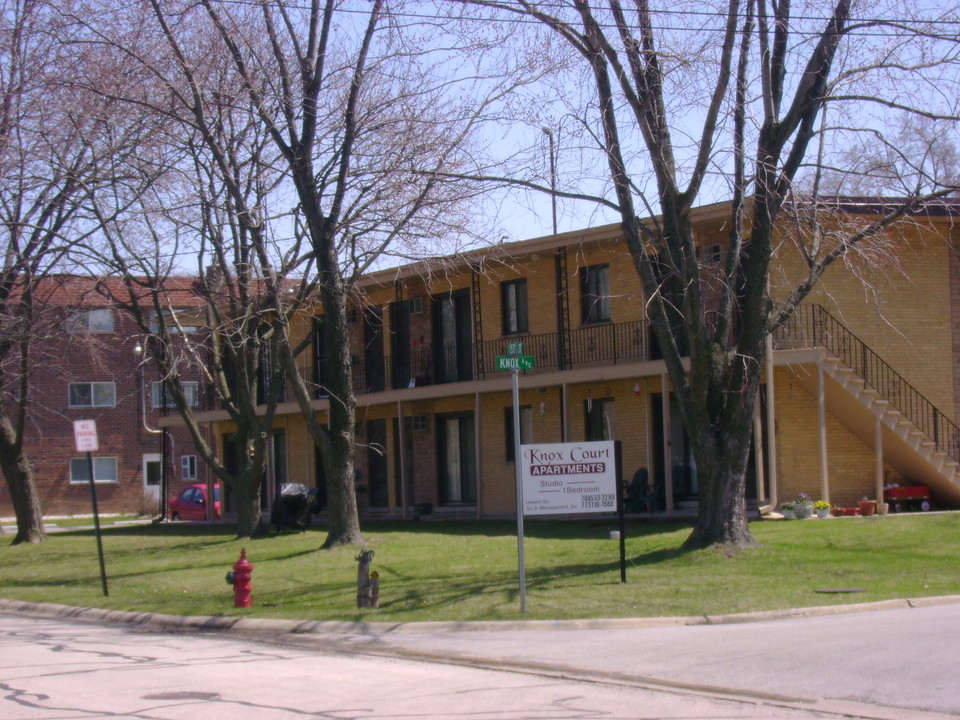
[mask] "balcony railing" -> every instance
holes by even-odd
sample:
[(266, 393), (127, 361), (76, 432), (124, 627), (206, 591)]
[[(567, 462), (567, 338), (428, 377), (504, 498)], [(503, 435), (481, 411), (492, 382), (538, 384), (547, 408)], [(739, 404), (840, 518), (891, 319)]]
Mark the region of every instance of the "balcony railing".
[[(523, 354), (534, 357), (535, 370), (526, 372), (537, 373), (655, 359), (647, 321), (607, 323), (581, 327), (562, 336), (556, 332), (495, 339), (481, 344), (446, 347), (438, 351), (425, 345), (402, 355), (368, 361), (356, 357), (352, 364), (354, 389), (359, 394), (497, 377), (496, 357), (508, 355), (508, 342), (523, 342)], [(774, 335), (774, 347), (778, 350), (823, 347), (857, 374), (935, 443), (939, 450), (960, 461), (960, 431), (955, 424), (864, 343), (820, 305), (803, 305)], [(218, 409), (220, 405), (212, 386), (201, 382), (198, 392), (198, 408), (204, 410)], [(326, 393), (315, 369), (304, 370), (304, 378), (316, 398), (324, 397)], [(287, 388), (284, 398), (292, 399), (295, 395)]]

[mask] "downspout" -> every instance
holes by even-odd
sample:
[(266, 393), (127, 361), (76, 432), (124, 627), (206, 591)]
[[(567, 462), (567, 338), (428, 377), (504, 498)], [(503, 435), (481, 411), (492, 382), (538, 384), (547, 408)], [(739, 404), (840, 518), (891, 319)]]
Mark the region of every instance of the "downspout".
[(160, 476), (159, 499), (159, 513), (153, 522), (159, 522), (166, 519), (167, 494), (167, 462), (166, 453), (168, 449), (168, 433), (163, 429), (152, 428), (148, 425), (146, 409), (145, 375), (141, 358), (145, 348), (137, 341), (132, 351), (137, 359), (137, 376), (138, 380), (141, 410), (141, 420), (143, 428), (147, 433), (160, 436)]

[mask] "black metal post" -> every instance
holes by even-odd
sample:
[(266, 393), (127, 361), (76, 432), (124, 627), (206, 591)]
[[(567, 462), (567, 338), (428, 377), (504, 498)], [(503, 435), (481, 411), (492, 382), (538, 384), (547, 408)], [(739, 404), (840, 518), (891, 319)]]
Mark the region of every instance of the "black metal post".
[(109, 596), (108, 589), (101, 534), (95, 485), (94, 468), (92, 454), (88, 451), (86, 454), (88, 467), (92, 506), (99, 561), (102, 588), (104, 596)]

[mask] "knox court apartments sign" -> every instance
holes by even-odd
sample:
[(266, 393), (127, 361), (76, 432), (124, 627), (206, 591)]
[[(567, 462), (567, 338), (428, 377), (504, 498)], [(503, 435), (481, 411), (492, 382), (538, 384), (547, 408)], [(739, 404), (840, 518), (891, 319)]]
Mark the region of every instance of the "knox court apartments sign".
[(521, 477), (524, 515), (570, 514), (616, 512), (617, 471), (614, 441), (593, 442), (521, 445)]

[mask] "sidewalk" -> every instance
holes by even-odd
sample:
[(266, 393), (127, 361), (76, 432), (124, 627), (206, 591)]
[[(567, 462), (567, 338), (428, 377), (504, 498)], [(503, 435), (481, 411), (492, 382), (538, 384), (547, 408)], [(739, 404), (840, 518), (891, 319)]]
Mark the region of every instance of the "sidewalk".
[(78, 607), (47, 603), (38, 603), (0, 598), (0, 612), (22, 616), (130, 626), (158, 631), (174, 629), (181, 630), (235, 632), (250, 635), (307, 635), (330, 636), (354, 635), (377, 636), (381, 635), (524, 631), (614, 630), (753, 623), (795, 619), (825, 617), (858, 613), (913, 609), (949, 605), (960, 605), (960, 595), (936, 597), (890, 600), (874, 602), (733, 614), (673, 617), (560, 620), (529, 620), (450, 622), (361, 622), (251, 618), (223, 616), (193, 616), (111, 610), (91, 607)]

